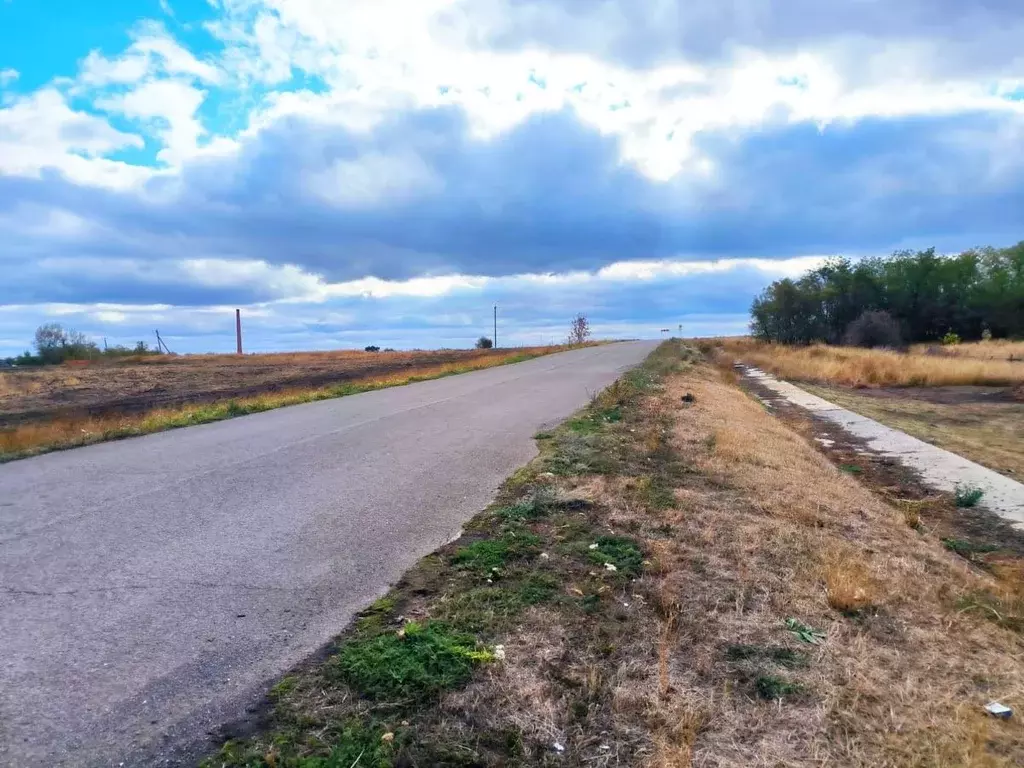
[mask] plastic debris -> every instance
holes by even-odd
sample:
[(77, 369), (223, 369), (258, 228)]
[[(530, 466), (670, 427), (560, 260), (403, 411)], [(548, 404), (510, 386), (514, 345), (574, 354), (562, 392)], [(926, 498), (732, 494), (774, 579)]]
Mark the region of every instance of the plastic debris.
[(595, 543), (589, 545), (589, 549), (592, 550), (596, 550), (599, 548), (599, 544)]
[(605, 563), (605, 569), (608, 571), (613, 572), (617, 571), (617, 567), (612, 563), (608, 562), (610, 563)]
[(556, 752), (560, 754), (565, 751), (565, 747), (561, 744), (557, 742), (552, 743), (552, 747)]
[(1009, 719), (1012, 715), (1012, 709), (996, 701), (992, 701), (985, 705), (984, 709), (992, 716), (1002, 719)]

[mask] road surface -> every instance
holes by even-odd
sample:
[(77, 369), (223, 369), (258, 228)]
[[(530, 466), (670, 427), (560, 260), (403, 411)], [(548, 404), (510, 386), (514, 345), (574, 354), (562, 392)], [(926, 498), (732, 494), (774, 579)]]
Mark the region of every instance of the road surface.
[(653, 349), (656, 342), (634, 342), (587, 348), (469, 374), (28, 459), (0, 466), (0, 766), (188, 764), (208, 731), (243, 714), (274, 678), (322, 645), (419, 558), (458, 535), (461, 525), (488, 503), (504, 478), (535, 455), (534, 433), (565, 418)]

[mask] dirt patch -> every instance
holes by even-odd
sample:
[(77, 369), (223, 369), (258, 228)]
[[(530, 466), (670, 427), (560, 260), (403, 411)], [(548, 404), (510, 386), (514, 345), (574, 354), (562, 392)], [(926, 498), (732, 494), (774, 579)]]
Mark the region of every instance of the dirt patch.
[(909, 387), (846, 388), (860, 396), (878, 398), (909, 398), (944, 405), (954, 405), (988, 403), (1007, 403), (1018, 402), (1024, 389), (1017, 390), (1007, 387), (966, 386)]
[(508, 350), (448, 350), (390, 353), (337, 352), (241, 356), (187, 356), (168, 358), (164, 362), (142, 361), (100, 363), (71, 367), (61, 366), (0, 372), (0, 427), (44, 419), (139, 413), (156, 409), (285, 391), (321, 387), (357, 379), (382, 377), (420, 367), (459, 363), (505, 354)]

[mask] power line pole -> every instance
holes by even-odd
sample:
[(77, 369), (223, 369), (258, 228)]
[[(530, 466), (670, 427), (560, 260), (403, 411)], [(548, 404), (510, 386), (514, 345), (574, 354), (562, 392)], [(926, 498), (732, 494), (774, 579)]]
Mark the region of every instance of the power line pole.
[(494, 308), (494, 319), (493, 346), (496, 350), (498, 348), (497, 327), (497, 306), (495, 303)]
[(237, 355), (243, 355), (241, 320), (240, 317), (240, 309), (236, 309), (236, 337)]

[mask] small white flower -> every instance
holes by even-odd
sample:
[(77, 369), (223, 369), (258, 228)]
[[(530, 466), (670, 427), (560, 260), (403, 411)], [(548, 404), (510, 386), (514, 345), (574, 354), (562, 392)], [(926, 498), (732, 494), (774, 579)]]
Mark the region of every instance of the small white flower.
[(550, 555), (545, 552), (540, 553), (540, 558), (545, 560), (550, 559)]
[(608, 571), (613, 572), (617, 571), (617, 567), (614, 564), (610, 563), (606, 563), (604, 568)]
[(589, 546), (590, 551), (591, 550), (596, 550), (599, 548), (599, 544), (595, 543), (594, 543)]
[(503, 661), (506, 657), (506, 653), (505, 649), (503, 645), (496, 645), (493, 652), (496, 660)]

